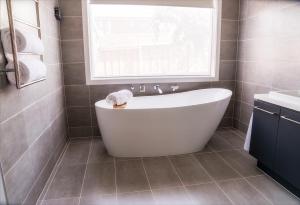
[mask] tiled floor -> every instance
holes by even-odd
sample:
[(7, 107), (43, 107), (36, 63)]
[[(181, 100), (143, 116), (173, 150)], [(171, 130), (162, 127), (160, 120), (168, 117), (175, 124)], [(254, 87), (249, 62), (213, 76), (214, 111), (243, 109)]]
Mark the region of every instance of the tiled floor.
[(83, 141), (71, 141), (64, 155), (55, 170), (48, 186), (44, 191), (40, 205), (112, 205), (116, 204), (123, 205), (188, 205), (245, 204), (261, 205), (274, 204), (282, 204), (287, 205), (300, 204), (299, 200), (255, 167), (257, 162), (242, 150), (244, 140), (242, 134), (235, 129), (218, 130), (205, 149), (200, 152), (186, 155), (151, 158), (113, 158), (107, 154), (101, 141), (96, 139)]

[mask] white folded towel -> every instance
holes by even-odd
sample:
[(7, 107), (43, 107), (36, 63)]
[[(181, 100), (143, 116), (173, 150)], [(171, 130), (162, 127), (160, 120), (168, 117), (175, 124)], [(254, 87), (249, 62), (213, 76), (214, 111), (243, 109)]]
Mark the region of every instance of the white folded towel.
[(253, 118), (253, 114), (252, 113), (250, 120), (247, 132), (245, 141), (244, 148), (245, 151), (249, 152), (250, 148), (251, 137), (252, 129)]
[(116, 106), (122, 105), (128, 102), (133, 96), (132, 92), (128, 90), (121, 90), (117, 92), (114, 92), (110, 94), (106, 97), (106, 102), (109, 104), (114, 105), (118, 105)]
[[(43, 55), (44, 53), (44, 47), (42, 42), (38, 35), (34, 35), (34, 34), (27, 31), (19, 30), (21, 29), (17, 29), (15, 30), (16, 34), (16, 40), (17, 48), (18, 52), (33, 53), (39, 55)], [(11, 54), (12, 52), (11, 37), (9, 28), (6, 28), (1, 30), (1, 39), (3, 46), (5, 54)]]
[[(26, 57), (28, 58), (23, 58), (19, 59), (20, 77), (20, 82), (21, 84), (25, 84), (33, 81), (41, 79), (45, 77), (46, 77), (47, 71), (45, 64), (43, 62), (36, 58), (32, 58)], [(15, 72), (9, 72), (8, 71), (7, 76), (8, 79), (11, 84), (15, 84), (16, 82), (15, 76)], [(12, 60), (9, 60), (7, 65), (6, 66), (7, 69), (14, 69), (14, 64)]]

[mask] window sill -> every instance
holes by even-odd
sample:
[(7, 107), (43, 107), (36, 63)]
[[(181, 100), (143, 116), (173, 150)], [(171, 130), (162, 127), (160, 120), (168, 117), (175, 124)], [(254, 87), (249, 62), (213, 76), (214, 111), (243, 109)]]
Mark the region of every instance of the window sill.
[(218, 81), (219, 79), (218, 77), (210, 76), (166, 76), (160, 77), (156, 76), (154, 77), (130, 77), (110, 78), (98, 78), (86, 79), (87, 85), (95, 85), (116, 84), (137, 84), (156, 83), (174, 83), (195, 82), (205, 82)]

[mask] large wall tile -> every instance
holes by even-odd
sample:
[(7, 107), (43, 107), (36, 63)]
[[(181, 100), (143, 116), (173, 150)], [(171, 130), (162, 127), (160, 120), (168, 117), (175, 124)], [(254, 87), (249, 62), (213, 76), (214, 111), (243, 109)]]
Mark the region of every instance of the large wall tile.
[(247, 128), (252, 111), (254, 98), (254, 94), (266, 93), (272, 90), (292, 90), (299, 89), (300, 85), (300, 75), (299, 62), (300, 57), (299, 52), (300, 40), (299, 36), (300, 28), (299, 24), (300, 6), (299, 2), (293, 0), (279, 1), (271, 0), (267, 1), (253, 0), (241, 0), (240, 13), (238, 52), (238, 64), (236, 81), (237, 81), (238, 96), (236, 106), (240, 107), (235, 113), (234, 117), (235, 125), (244, 130)]

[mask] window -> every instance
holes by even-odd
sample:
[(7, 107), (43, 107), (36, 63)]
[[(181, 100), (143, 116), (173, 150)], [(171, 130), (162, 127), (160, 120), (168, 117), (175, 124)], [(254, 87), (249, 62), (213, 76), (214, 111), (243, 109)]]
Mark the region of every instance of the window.
[(204, 81), (217, 80), (218, 76), (218, 53), (219, 41), (218, 37), (219, 31), (219, 15), (218, 6), (219, 0), (134, 0), (91, 0), (87, 2), (83, 0), (84, 9), (86, 71), (88, 84), (127, 83), (165, 82)]

